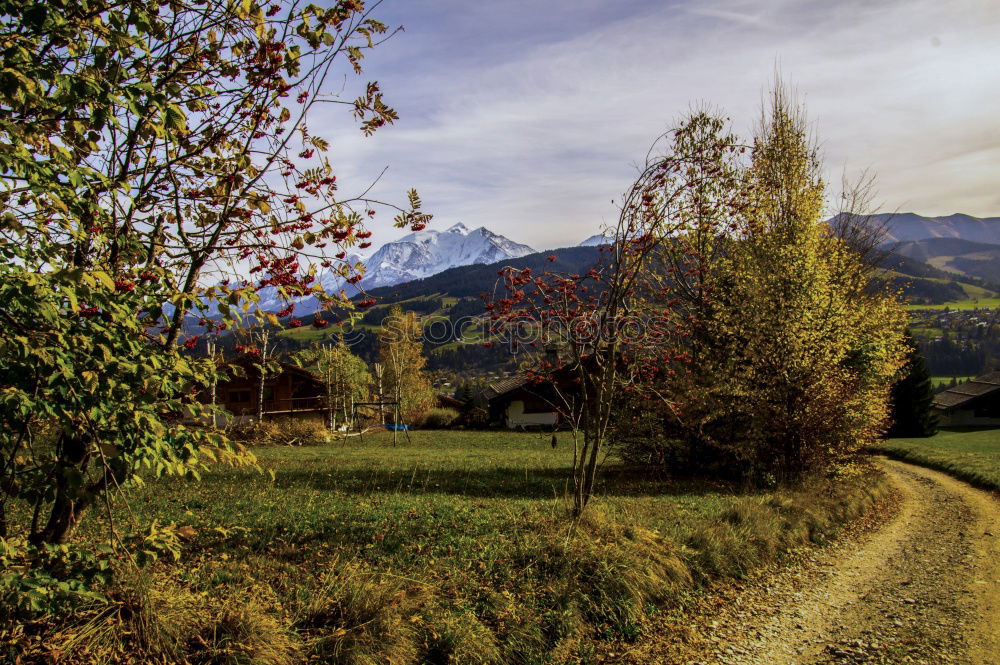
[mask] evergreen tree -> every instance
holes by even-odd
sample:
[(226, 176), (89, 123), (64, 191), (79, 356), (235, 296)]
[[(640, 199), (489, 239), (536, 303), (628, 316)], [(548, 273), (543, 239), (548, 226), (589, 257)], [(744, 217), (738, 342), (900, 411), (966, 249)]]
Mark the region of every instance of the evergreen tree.
[(937, 418), (931, 408), (934, 393), (930, 375), (923, 358), (912, 337), (908, 335), (907, 340), (910, 349), (904, 375), (892, 388), (891, 397), (891, 415), (893, 423), (888, 433), (890, 437), (929, 437), (937, 432), (938, 425)]

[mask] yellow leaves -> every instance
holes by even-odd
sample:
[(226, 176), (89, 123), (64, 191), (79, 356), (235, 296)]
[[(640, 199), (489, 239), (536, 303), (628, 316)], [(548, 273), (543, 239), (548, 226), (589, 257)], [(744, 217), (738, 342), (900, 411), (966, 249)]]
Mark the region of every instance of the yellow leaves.
[(106, 272), (102, 271), (92, 271), (90, 274), (100, 285), (109, 290), (114, 290), (115, 288), (114, 282)]
[(193, 540), (197, 535), (197, 530), (193, 527), (189, 525), (185, 525), (176, 528), (176, 532), (177, 536), (183, 540), (188, 541)]
[(271, 204), (262, 196), (253, 196), (248, 198), (247, 205), (249, 208), (257, 210), (265, 215), (269, 214), (271, 211)]

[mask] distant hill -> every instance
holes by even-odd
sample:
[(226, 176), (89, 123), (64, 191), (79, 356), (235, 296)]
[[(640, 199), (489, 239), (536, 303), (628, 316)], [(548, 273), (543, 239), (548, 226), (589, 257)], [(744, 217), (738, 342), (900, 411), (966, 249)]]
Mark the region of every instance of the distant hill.
[(977, 242), (959, 238), (943, 238), (943, 237), (897, 243), (892, 249), (895, 254), (923, 262), (948, 273), (978, 278), (1000, 286), (1000, 244)]
[[(947, 216), (933, 217), (922, 216), (914, 213), (887, 213), (872, 216), (874, 220), (885, 224), (888, 232), (888, 241), (894, 243), (923, 240), (933, 238), (955, 238), (973, 242), (1000, 244), (1000, 217), (979, 218), (959, 213)], [(836, 224), (837, 216), (830, 220)]]
[[(596, 246), (580, 246), (543, 252), (486, 265), (459, 266), (423, 279), (371, 290), (369, 294), (381, 304), (388, 304), (416, 299), (445, 297), (476, 300), (475, 308), (480, 307), (478, 299), (481, 293), (493, 293), (497, 287), (498, 269), (508, 265), (519, 269), (529, 267), (536, 272), (548, 270), (569, 273), (583, 273), (600, 261), (602, 254)], [(913, 303), (934, 304), (963, 300), (974, 294), (999, 290), (996, 284), (972, 274), (962, 274), (953, 270), (943, 269), (902, 252), (892, 252), (881, 262), (890, 282), (902, 290), (905, 297)], [(909, 252), (919, 245), (910, 243), (905, 249)], [(965, 248), (975, 246), (981, 250), (984, 246), (968, 243)], [(936, 251), (931, 241), (931, 252)]]
[(603, 234), (597, 234), (592, 236), (591, 236), (578, 245), (582, 247), (595, 247), (612, 244), (613, 238)]

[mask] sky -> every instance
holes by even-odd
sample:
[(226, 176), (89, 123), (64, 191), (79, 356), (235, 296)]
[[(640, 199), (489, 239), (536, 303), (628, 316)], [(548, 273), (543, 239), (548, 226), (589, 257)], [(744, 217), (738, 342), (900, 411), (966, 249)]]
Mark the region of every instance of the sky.
[[(373, 15), (402, 31), (366, 55), (364, 80), (377, 79), (400, 120), (365, 139), (338, 105), (322, 106), (310, 122), (314, 132), (331, 140), (331, 157), (343, 193), (361, 191), (373, 183), (372, 196), (402, 203), (406, 189), (416, 187), (438, 230), (460, 222), (471, 228), (482, 226), (538, 249), (575, 245), (616, 219), (616, 201), (634, 179), (651, 143), (689, 110), (707, 106), (725, 113), (737, 134), (748, 135), (777, 70), (804, 103), (822, 151), (834, 200), (844, 175), (853, 180), (866, 169), (876, 174), (879, 209), (933, 215), (1000, 216), (1000, 0), (761, 0), (650, 1), (637, 0), (383, 0)], [(349, 73), (333, 82), (331, 92), (353, 100), (360, 80)], [(382, 214), (372, 226), (379, 243), (401, 235)]]

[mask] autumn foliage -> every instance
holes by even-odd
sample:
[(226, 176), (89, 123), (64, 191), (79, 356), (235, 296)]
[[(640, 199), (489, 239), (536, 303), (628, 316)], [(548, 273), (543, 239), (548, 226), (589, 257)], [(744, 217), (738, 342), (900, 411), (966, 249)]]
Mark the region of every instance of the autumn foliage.
[[(726, 120), (707, 112), (695, 112), (655, 143), (642, 173), (624, 197), (614, 236), (599, 265), (583, 275), (508, 269), (500, 272), (498, 293), (487, 304), (495, 333), (504, 335), (509, 344), (549, 350), (525, 364), (535, 379), (563, 387), (555, 406), (580, 434), (581, 446), (574, 473), (577, 515), (587, 506), (600, 449), (614, 441), (630, 459), (734, 475), (757, 482), (792, 481), (841, 461), (885, 430), (887, 392), (904, 359), (901, 334), (904, 314), (893, 293), (871, 288), (873, 264), (823, 222), (826, 191), (815, 146), (810, 142), (803, 114), (778, 84), (752, 141), (745, 142), (728, 131)], [(562, 377), (575, 376), (569, 389)]]

